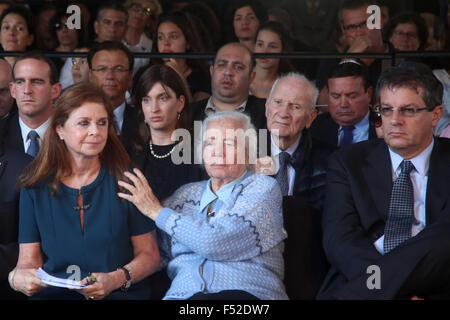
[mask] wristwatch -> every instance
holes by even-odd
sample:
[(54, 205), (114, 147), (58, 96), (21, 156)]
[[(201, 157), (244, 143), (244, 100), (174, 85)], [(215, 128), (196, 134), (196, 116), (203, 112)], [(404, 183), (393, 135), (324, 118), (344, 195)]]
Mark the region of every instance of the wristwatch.
[(122, 270), (124, 272), (126, 279), (125, 283), (121, 286), (121, 290), (125, 292), (127, 292), (130, 287), (131, 287), (132, 279), (132, 272), (126, 268), (125, 267), (121, 267), (117, 269), (120, 270), (118, 269)]

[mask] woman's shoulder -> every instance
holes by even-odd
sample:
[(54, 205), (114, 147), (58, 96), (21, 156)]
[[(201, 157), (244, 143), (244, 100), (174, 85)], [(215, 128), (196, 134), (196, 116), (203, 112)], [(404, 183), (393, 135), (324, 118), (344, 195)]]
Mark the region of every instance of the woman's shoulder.
[(252, 187), (258, 186), (265, 187), (269, 189), (270, 189), (277, 185), (277, 184), (276, 180), (272, 177), (271, 176), (254, 173), (247, 173), (247, 175), (242, 181), (243, 184), (247, 185), (252, 184)]
[(281, 192), (278, 184), (276, 180), (270, 176), (253, 173), (247, 173), (247, 177), (244, 178), (240, 183), (242, 186), (241, 192), (244, 197), (255, 199), (274, 201), (276, 198), (281, 197)]

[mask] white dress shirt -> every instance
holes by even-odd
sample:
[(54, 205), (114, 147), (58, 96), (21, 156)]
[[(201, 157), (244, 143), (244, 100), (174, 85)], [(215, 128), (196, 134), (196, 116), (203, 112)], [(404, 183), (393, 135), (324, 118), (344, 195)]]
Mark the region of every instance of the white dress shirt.
[(126, 104), (125, 100), (121, 105), (114, 109), (114, 113), (115, 119), (117, 125), (118, 130), (117, 134), (120, 135), (120, 132), (121, 134), (124, 118), (124, 113)]
[(35, 129), (32, 129), (27, 126), (22, 120), (19, 115), (19, 122), (24, 148), (25, 153), (30, 145), (30, 141), (28, 137), (29, 132), (33, 130), (36, 131), (39, 137), (38, 138), (39, 147), (43, 146), (42, 145), (45, 134), (50, 123), (50, 118), (45, 121), (42, 125)]
[[(272, 158), (274, 162), (277, 167), (277, 173), (278, 171), (280, 166), (279, 161), (279, 155), (282, 151), (286, 152), (292, 157), (299, 144), (301, 137), (301, 132), (298, 138), (295, 142), (295, 143), (285, 150), (281, 150), (277, 145), (274, 140), (274, 139), (271, 133), (271, 152)], [(287, 167), (288, 189), (288, 195), (293, 195), (293, 191), (295, 179), (295, 170), (290, 163), (289, 165), (288, 163)]]
[[(414, 193), (414, 214), (416, 221), (412, 227), (412, 236), (416, 235), (426, 227), (426, 194), (428, 178), (429, 165), (431, 153), (435, 142), (433, 140), (430, 145), (416, 157), (409, 159), (413, 164), (415, 169), (411, 171), (410, 176)], [(400, 164), (404, 159), (398, 154), (389, 149), (392, 167), (392, 175), (393, 181), (400, 175), (401, 171)], [(383, 246), (384, 244), (384, 234), (374, 244), (377, 250), (382, 254), (384, 254)]]

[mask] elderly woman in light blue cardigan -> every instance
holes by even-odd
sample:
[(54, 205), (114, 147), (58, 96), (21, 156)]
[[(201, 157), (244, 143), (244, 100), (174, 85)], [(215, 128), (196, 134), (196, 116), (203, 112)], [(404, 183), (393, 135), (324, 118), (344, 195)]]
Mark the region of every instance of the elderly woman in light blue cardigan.
[(283, 228), (282, 205), (282, 196), (276, 180), (270, 177), (252, 173), (249, 166), (251, 150), (255, 146), (250, 136), (256, 134), (248, 116), (236, 111), (227, 111), (214, 113), (203, 122), (202, 148), (204, 164), (210, 180), (192, 183), (180, 187), (162, 206), (153, 194), (145, 178), (139, 170), (134, 170), (135, 175), (126, 173), (134, 185), (123, 182), (119, 182), (130, 194), (119, 193), (119, 196), (134, 203), (143, 214), (155, 221), (157, 226), (161, 231), (161, 255), (168, 259), (167, 272), (173, 283), (163, 299), (287, 299), (283, 283), (284, 271), (283, 251), (284, 247), (283, 240), (288, 236)]

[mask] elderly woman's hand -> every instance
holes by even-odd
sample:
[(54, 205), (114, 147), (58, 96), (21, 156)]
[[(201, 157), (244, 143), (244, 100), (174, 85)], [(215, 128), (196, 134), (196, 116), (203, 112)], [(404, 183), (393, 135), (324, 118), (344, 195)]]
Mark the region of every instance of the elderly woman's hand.
[(145, 215), (155, 221), (161, 209), (163, 208), (150, 187), (146, 178), (140, 170), (136, 168), (132, 169), (136, 175), (129, 172), (125, 172), (124, 175), (132, 181), (134, 185), (132, 185), (123, 181), (119, 181), (118, 184), (122, 187), (129, 191), (132, 194), (127, 194), (119, 192), (118, 196), (131, 202), (137, 207), (139, 211)]

